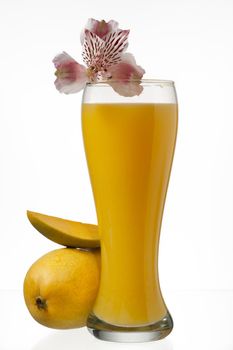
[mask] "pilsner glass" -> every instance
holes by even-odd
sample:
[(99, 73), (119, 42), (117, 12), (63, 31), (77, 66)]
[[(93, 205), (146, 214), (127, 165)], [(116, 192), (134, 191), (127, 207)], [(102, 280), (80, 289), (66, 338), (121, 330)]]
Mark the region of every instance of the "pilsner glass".
[(88, 330), (98, 338), (111, 341), (134, 342), (157, 340), (167, 336), (172, 330), (173, 322), (162, 296), (159, 283), (158, 268), (158, 256), (160, 231), (166, 195), (172, 164), (176, 140), (178, 117), (177, 99), (173, 81), (155, 80), (142, 80), (143, 91), (139, 96), (129, 97), (120, 96), (107, 83), (87, 83), (83, 94), (82, 111), (82, 128), (85, 152), (96, 208), (101, 246), (101, 274), (100, 285), (93, 309), (88, 318), (87, 323)]

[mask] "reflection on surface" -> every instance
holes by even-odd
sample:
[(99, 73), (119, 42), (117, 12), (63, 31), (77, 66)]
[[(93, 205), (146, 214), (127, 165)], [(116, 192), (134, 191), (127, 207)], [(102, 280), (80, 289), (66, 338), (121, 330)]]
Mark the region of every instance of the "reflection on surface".
[(76, 349), (85, 350), (110, 350), (117, 349), (126, 350), (130, 350), (130, 348), (138, 350), (173, 350), (170, 340), (166, 338), (162, 340), (153, 342), (143, 343), (119, 343), (107, 342), (99, 340), (94, 337), (88, 332), (86, 328), (81, 329), (60, 331), (56, 331), (47, 336), (39, 341), (36, 345), (31, 348), (31, 350), (43, 350), (47, 349), (52, 350), (78, 350)]

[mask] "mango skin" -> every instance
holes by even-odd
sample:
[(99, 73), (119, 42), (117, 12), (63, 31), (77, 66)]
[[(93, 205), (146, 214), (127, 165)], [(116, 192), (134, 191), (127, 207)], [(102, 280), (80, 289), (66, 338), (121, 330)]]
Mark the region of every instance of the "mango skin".
[[(63, 329), (77, 328), (85, 326), (87, 317), (91, 310), (95, 301), (99, 286), (100, 272), (100, 249), (88, 250), (83, 250), (71, 248), (62, 248), (49, 252), (36, 261), (30, 268), (25, 276), (24, 285), (24, 294), (25, 302), (32, 317), (41, 324), (50, 328)], [(38, 305), (37, 300), (43, 301)]]
[(30, 222), (34, 228), (47, 238), (54, 242), (68, 247), (79, 248), (96, 248), (100, 247), (100, 240), (98, 232), (98, 226), (96, 225), (85, 223), (68, 220), (39, 213), (27, 210), (27, 216)]

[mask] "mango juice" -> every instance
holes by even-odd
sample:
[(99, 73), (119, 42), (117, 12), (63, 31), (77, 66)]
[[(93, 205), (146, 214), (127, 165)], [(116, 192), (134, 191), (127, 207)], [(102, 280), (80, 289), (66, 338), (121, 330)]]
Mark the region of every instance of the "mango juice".
[(177, 129), (177, 104), (132, 103), (98, 104), (84, 103), (82, 107), (82, 126), (85, 151), (96, 208), (101, 245), (101, 275), (100, 286), (93, 310), (94, 314), (100, 319), (108, 323), (119, 326), (139, 326), (151, 324), (163, 318), (167, 314), (167, 309), (160, 291), (158, 272), (158, 251), (160, 230), (166, 194), (174, 152)]

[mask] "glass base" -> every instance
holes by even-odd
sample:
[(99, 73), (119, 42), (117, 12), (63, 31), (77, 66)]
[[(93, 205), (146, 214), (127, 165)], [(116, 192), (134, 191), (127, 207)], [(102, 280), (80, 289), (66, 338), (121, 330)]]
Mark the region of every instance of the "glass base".
[(88, 316), (87, 323), (87, 327), (89, 332), (97, 338), (101, 340), (116, 342), (142, 342), (155, 341), (164, 338), (172, 331), (173, 327), (173, 321), (171, 316), (168, 311), (165, 317), (158, 321), (152, 324), (144, 326), (132, 327), (124, 327), (112, 325), (100, 320), (97, 316), (92, 313)]

